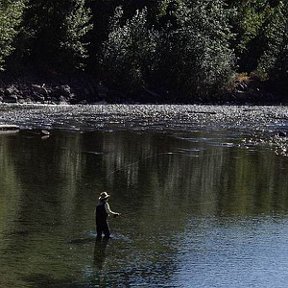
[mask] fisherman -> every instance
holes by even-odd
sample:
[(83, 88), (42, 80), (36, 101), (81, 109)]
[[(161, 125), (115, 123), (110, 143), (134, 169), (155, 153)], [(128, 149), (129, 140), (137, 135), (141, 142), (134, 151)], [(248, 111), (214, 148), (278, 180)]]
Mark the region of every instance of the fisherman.
[(99, 199), (99, 203), (97, 204), (95, 213), (96, 219), (96, 225), (97, 239), (101, 239), (103, 233), (105, 239), (109, 239), (110, 237), (110, 233), (109, 226), (107, 222), (107, 219), (109, 215), (111, 215), (115, 217), (119, 216), (121, 214), (111, 211), (110, 206), (108, 202), (108, 200), (110, 196), (107, 192), (102, 192), (100, 195)]

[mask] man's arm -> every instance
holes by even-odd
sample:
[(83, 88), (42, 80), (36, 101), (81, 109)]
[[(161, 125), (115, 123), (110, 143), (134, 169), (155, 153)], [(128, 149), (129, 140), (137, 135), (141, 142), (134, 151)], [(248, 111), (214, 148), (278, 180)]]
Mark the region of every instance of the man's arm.
[(110, 208), (110, 206), (108, 202), (105, 203), (105, 208), (106, 212), (110, 215), (117, 216), (121, 215), (120, 214), (116, 212), (113, 212)]

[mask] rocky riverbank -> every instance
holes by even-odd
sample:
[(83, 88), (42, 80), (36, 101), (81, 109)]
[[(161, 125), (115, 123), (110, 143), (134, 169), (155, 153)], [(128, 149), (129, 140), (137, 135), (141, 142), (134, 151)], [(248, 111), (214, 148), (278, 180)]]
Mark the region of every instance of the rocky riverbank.
[[(120, 103), (129, 104), (142, 103), (159, 104), (163, 103), (188, 104), (182, 97), (164, 89), (157, 91), (144, 88), (133, 95), (121, 91), (117, 91), (107, 87), (100, 82), (97, 78), (88, 74), (60, 75), (55, 75), (51, 74), (42, 76), (27, 73), (27, 76), (13, 77), (5, 75), (0, 78), (0, 103), (27, 104), (55, 104), (53, 105), (74, 104)], [(287, 101), (284, 96), (279, 93), (272, 93), (273, 89), (266, 84), (253, 77), (242, 76), (237, 78), (230, 87), (220, 95), (208, 97), (204, 99), (196, 97), (191, 100), (191, 104), (254, 104), (258, 105), (265, 104), (281, 104)]]
[(70, 76), (56, 75), (45, 77), (34, 76), (29, 75), (24, 77), (2, 77), (0, 80), (0, 103), (27, 104), (33, 103), (34, 104), (81, 104), (86, 104), (100, 102), (107, 98), (107, 91), (104, 86), (91, 76), (82, 74), (80, 75), (74, 75)]

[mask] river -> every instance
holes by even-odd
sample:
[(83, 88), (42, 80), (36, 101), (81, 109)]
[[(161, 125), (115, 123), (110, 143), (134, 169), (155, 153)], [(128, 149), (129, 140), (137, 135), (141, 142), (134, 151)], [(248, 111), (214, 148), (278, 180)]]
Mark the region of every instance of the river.
[[(288, 178), (287, 137), (283, 137), (288, 129), (287, 107), (275, 106), (260, 107), (246, 106), (163, 106), (119, 105), (77, 106), (21, 106), (1, 105), (0, 110), (0, 124), (16, 124), (21, 128), (19, 134), (0, 134), (0, 288), (31, 287), (70, 287), (74, 288), (99, 287), (215, 287), (223, 288), (241, 287), (287, 287), (288, 272)], [(109, 241), (95, 242), (94, 210), (99, 195), (103, 190), (111, 194), (110, 205), (113, 210), (121, 213), (121, 217), (109, 219), (112, 237)], [(40, 129), (48, 129), (51, 135), (43, 137), (36, 132)]]

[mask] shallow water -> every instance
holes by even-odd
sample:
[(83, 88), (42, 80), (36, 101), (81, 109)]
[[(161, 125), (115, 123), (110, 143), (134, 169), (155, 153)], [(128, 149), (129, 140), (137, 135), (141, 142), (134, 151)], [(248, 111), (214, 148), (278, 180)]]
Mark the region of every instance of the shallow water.
[[(140, 115), (133, 123), (133, 129), (128, 129), (125, 120), (113, 130), (108, 122), (96, 128), (97, 116), (89, 111), (80, 122), (78, 113), (69, 111), (73, 117), (68, 122), (64, 110), (59, 109), (56, 118), (40, 109), (37, 113), (39, 122), (30, 119), (30, 112), (21, 116), (18, 110), (13, 111), (16, 122), (24, 128), (39, 127), (44, 128), (53, 123), (50, 137), (44, 138), (25, 130), (15, 135), (0, 135), (0, 288), (25, 287), (199, 287), (287, 287), (288, 272), (288, 179), (288, 157), (277, 155), (269, 145), (255, 145), (244, 140), (251, 136), (249, 131), (230, 128), (235, 124), (220, 125), (215, 129), (191, 125), (192, 129), (180, 123), (181, 129), (177, 129), (176, 122), (172, 130), (158, 124), (143, 130)], [(100, 191), (107, 191), (112, 195), (110, 203), (112, 209), (123, 214), (118, 218), (109, 220), (113, 237), (109, 242), (95, 243), (94, 210)], [(31, 120), (24, 125), (25, 116)], [(75, 118), (83, 126), (75, 125)], [(7, 116), (5, 123), (12, 120)]]

